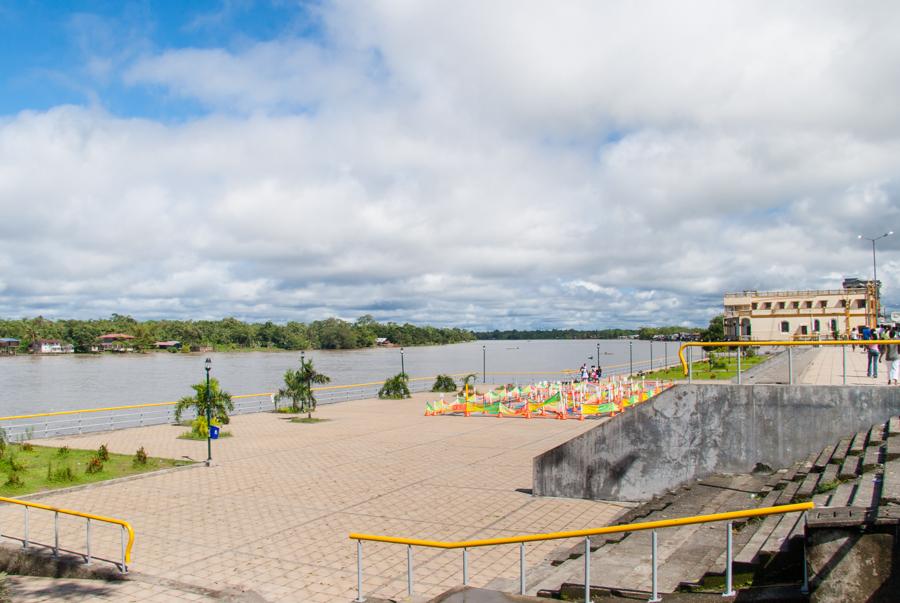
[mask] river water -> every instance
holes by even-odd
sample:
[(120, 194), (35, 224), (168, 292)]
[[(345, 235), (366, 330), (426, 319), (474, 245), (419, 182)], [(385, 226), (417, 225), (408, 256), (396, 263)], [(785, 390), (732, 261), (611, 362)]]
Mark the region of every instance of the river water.
[[(205, 379), (204, 361), (207, 356), (212, 360), (212, 375), (220, 380), (225, 390), (235, 395), (273, 391), (280, 386), (285, 369), (298, 367), (299, 352), (245, 352), (194, 354), (155, 353), (0, 357), (0, 416), (175, 400), (191, 393), (190, 385)], [(553, 340), (549, 341), (482, 341), (440, 346), (406, 347), (403, 352), (404, 369), (413, 378), (445, 373), (482, 373), (482, 345), (490, 383), (493, 373), (528, 372), (550, 372), (578, 368), (583, 363), (594, 364), (598, 343), (604, 375), (628, 372), (630, 347), (635, 371), (648, 368), (652, 342), (611, 340)], [(380, 381), (401, 371), (401, 353), (399, 348), (373, 348), (369, 349), (332, 351), (317, 350), (306, 353), (318, 371), (330, 376), (334, 385)], [(653, 366), (660, 367), (667, 356), (670, 365), (677, 360), (678, 342), (656, 342), (652, 344)], [(495, 381), (506, 378), (497, 374)]]

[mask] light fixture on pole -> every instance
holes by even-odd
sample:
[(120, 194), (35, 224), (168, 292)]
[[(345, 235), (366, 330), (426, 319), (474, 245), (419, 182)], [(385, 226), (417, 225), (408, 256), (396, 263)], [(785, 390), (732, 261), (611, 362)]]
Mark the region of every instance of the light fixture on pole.
[(483, 351), (483, 383), (486, 383), (486, 345), (482, 345)]
[(873, 289), (875, 297), (875, 305), (874, 312), (875, 324), (871, 326), (877, 326), (878, 307), (880, 300), (880, 293), (878, 285), (877, 274), (876, 255), (875, 242), (893, 234), (893, 231), (889, 231), (879, 236), (874, 238), (858, 235), (858, 239), (862, 239), (870, 241), (872, 244), (873, 266)]
[(206, 390), (205, 403), (208, 451), (208, 457), (206, 462), (206, 466), (210, 466), (212, 461), (211, 456), (211, 435), (212, 431), (211, 416), (210, 376), (211, 364), (211, 360), (208, 356), (205, 361), (206, 381)]
[(401, 362), (401, 373), (405, 375), (405, 369), (404, 352), (404, 348), (402, 347), (400, 348)]
[(629, 340), (629, 378), (633, 373), (633, 340)]

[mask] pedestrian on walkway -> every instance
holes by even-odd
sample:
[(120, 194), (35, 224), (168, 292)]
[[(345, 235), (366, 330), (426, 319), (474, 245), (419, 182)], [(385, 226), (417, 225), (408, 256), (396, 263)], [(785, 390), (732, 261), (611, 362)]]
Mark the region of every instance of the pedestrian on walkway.
[(876, 340), (871, 340), (867, 347), (868, 362), (867, 369), (867, 377), (878, 378), (878, 365), (880, 353), (879, 345), (876, 342)]
[[(889, 374), (888, 385), (896, 385), (900, 384), (900, 359), (900, 344), (891, 344), (885, 346), (884, 361), (889, 364)], [(900, 334), (900, 329), (894, 327), (890, 332), (889, 339), (897, 339)]]

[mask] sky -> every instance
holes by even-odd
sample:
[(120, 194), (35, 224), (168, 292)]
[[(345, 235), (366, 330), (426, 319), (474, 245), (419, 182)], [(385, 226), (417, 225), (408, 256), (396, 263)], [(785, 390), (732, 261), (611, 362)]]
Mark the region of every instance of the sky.
[[(839, 288), (844, 276), (872, 278), (872, 238), (900, 227), (900, 14), (894, 3), (669, 1), (404, 0), (47, 2), (0, 2), (0, 317), (96, 318), (116, 313), (148, 318), (312, 321), (333, 316), (481, 329), (588, 328), (707, 324), (730, 291)], [(900, 233), (877, 241), (877, 269), (888, 309), (900, 310)]]

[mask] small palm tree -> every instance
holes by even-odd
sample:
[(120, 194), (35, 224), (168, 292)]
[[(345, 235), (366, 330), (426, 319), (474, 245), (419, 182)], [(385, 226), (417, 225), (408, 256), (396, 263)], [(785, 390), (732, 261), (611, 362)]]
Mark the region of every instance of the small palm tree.
[(276, 403), (284, 399), (291, 399), (291, 411), (296, 412), (307, 412), (310, 419), (311, 413), (316, 410), (316, 400), (313, 389), (312, 384), (322, 384), (330, 382), (330, 378), (323, 374), (319, 373), (314, 369), (312, 360), (301, 359), (300, 369), (294, 370), (288, 369), (284, 376), (284, 387), (278, 390), (275, 397)]
[[(230, 393), (221, 390), (219, 382), (216, 378), (211, 378), (209, 382), (209, 397), (211, 417), (223, 424), (229, 423), (228, 411), (233, 411), (234, 406)], [(191, 386), (196, 395), (183, 397), (175, 404), (175, 420), (179, 422), (184, 411), (193, 408), (196, 412), (197, 417), (205, 417), (207, 405), (207, 382), (203, 381)]]

